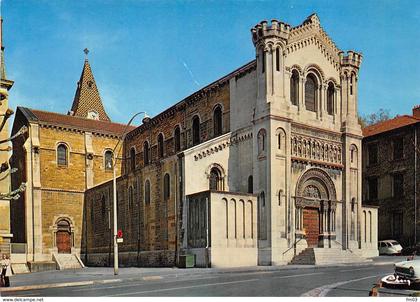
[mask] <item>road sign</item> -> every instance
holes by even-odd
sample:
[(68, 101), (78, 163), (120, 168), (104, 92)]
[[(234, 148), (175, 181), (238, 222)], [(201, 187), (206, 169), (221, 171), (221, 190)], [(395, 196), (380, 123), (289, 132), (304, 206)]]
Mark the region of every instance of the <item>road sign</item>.
[(123, 238), (123, 233), (121, 229), (120, 228), (117, 232), (117, 238)]
[(117, 243), (123, 243), (123, 238), (118, 238), (116, 239)]

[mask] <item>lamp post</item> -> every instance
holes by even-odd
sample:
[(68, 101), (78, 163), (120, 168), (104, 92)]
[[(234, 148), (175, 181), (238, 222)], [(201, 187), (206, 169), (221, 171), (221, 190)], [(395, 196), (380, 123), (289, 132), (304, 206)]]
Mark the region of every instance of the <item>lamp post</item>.
[[(124, 141), (125, 137), (127, 133), (127, 130), (134, 118), (141, 114), (144, 114), (143, 122), (148, 117), (146, 112), (139, 112), (132, 116), (132, 117), (129, 121), (124, 130), (121, 137), (117, 142), (113, 150), (113, 207), (113, 227), (114, 249), (114, 275), (118, 275), (118, 254), (117, 231), (117, 199), (116, 178), (116, 160), (117, 162), (116, 150), (121, 141)], [(121, 151), (122, 143), (119, 149), (118, 153)]]

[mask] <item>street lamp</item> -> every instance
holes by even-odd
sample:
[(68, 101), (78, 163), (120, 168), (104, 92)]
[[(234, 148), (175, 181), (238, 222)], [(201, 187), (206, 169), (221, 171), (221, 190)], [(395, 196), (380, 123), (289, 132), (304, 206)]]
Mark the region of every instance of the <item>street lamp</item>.
[[(117, 232), (117, 201), (116, 178), (116, 160), (117, 162), (116, 150), (121, 141), (124, 141), (125, 137), (127, 133), (127, 130), (134, 118), (141, 114), (144, 114), (143, 122), (149, 118), (145, 112), (139, 112), (132, 116), (132, 117), (129, 121), (124, 130), (121, 137), (117, 142), (113, 150), (113, 156), (114, 158), (112, 167), (113, 169), (113, 220), (114, 254), (114, 275), (118, 275), (118, 253)], [(118, 153), (121, 151), (122, 143), (119, 149)]]

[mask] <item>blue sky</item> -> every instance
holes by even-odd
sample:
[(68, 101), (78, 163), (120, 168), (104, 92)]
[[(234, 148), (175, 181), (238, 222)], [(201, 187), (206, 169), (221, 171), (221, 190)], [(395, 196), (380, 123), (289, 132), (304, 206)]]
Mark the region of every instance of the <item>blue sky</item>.
[(389, 109), (392, 114), (409, 114), (414, 105), (420, 104), (420, 1), (304, 1), (300, 0), (270, 1), (165, 1), (119, 0), (1, 0), (5, 42), (6, 50), (6, 66), (9, 79), (14, 80), (15, 84), (10, 94), (10, 106), (14, 108), (19, 105), (45, 110), (65, 113), (70, 109), (83, 64), (85, 47), (90, 49), (89, 58), (99, 90), (107, 111), (113, 121), (125, 123), (134, 112), (145, 111), (153, 116), (202, 87), (219, 78), (253, 59), (255, 55), (249, 29), (262, 20), (277, 19), (296, 26), (312, 13), (317, 12), (323, 27), (341, 50), (353, 49), (362, 52), (364, 56), (359, 79), (359, 111), (363, 114), (374, 112), (381, 108)]

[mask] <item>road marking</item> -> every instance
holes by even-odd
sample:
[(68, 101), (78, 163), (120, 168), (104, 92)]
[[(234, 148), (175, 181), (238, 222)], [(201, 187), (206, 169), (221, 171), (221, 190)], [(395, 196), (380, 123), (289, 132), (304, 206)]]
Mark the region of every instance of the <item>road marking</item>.
[(340, 286), (346, 284), (363, 280), (377, 277), (382, 276), (382, 274), (380, 275), (374, 275), (366, 277), (339, 282), (333, 284), (327, 285), (313, 289), (301, 295), (301, 297), (325, 297), (331, 290)]
[(214, 286), (231, 284), (242, 283), (251, 282), (261, 280), (259, 279), (249, 279), (247, 280), (241, 280), (237, 281), (223, 282), (207, 284), (188, 286), (178, 287), (172, 288), (158, 289), (154, 290), (150, 290), (134, 292), (118, 294), (110, 295), (105, 296), (107, 297), (111, 297), (122, 296), (140, 294), (156, 292), (173, 291), (173, 290), (188, 289), (192, 288), (207, 287)]
[(272, 279), (279, 279), (290, 278), (297, 277), (306, 276), (313, 275), (317, 275), (326, 274), (323, 272), (319, 273), (310, 273), (306, 274), (290, 275), (275, 277), (270, 278)]
[[(131, 287), (141, 286), (150, 285), (150, 283), (141, 283), (139, 284), (129, 284), (113, 286), (105, 287), (99, 287), (101, 288), (93, 287), (77, 289), (73, 289), (72, 292), (94, 291), (96, 291), (110, 289), (122, 288)], [(187, 278), (179, 280), (173, 280), (169, 281), (159, 282), (159, 284), (164, 284), (180, 282), (189, 281), (201, 280), (212, 279), (216, 279), (221, 277), (219, 276), (213, 276), (215, 277), (197, 278)]]
[(371, 267), (367, 267), (367, 268), (352, 269), (346, 270), (341, 270), (338, 272), (343, 272), (358, 271), (365, 270), (369, 270), (373, 269)]
[(142, 277), (142, 280), (148, 281), (155, 280), (160, 280), (163, 278), (160, 276), (144, 276), (146, 277)]

